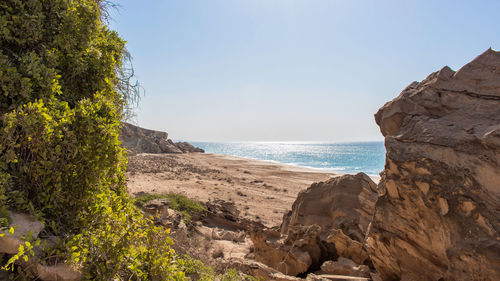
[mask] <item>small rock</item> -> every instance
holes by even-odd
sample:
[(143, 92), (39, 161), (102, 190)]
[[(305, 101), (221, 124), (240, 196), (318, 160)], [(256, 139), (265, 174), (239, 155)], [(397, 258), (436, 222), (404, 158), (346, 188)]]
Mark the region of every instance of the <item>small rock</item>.
[(359, 265), (347, 258), (339, 257), (338, 261), (325, 261), (321, 267), (322, 271), (329, 274), (341, 275), (345, 275), (359, 277), (370, 277), (370, 271), (367, 265)]
[(30, 215), (11, 212), (10, 215), (12, 221), (10, 226), (15, 228), (14, 234), (10, 235), (8, 231), (4, 232), (0, 229), (0, 233), (5, 233), (6, 236), (0, 237), (0, 253), (16, 254), (20, 245), (24, 244), (25, 240), (23, 240), (19, 237), (28, 237), (31, 232), (31, 238), (36, 239), (41, 231), (44, 227), (43, 223), (36, 220)]
[(81, 280), (81, 273), (75, 270), (68, 265), (64, 264), (57, 264), (53, 266), (45, 266), (37, 263), (36, 269), (38, 278), (44, 281), (77, 281)]

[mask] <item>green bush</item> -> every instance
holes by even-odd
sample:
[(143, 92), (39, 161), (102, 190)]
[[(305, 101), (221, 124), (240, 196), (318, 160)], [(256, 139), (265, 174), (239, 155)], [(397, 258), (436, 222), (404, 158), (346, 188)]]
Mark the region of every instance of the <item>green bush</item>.
[[(165, 229), (155, 227), (149, 219), (143, 217), (127, 194), (125, 182), (126, 155), (118, 140), (123, 111), (134, 97), (133, 86), (129, 87), (127, 73), (123, 66), (125, 42), (103, 22), (103, 13), (108, 0), (1, 0), (0, 5), (0, 228), (9, 224), (9, 209), (32, 214), (46, 224), (45, 235), (57, 235), (62, 241), (38, 262), (47, 263), (65, 261), (80, 269), (85, 280), (187, 280), (186, 273), (203, 276), (204, 269), (190, 265), (200, 264), (190, 259), (180, 259), (171, 248), (172, 241)], [(173, 196), (173, 207), (189, 215), (202, 211), (201, 207), (181, 197)], [(14, 259), (32, 255), (39, 242), (26, 241), (25, 248), (20, 248), (19, 253), (10, 258), (9, 269), (14, 269)], [(17, 267), (16, 278), (23, 279), (31, 274)], [(205, 280), (241, 280), (209, 275)], [(231, 271), (228, 277), (234, 277)]]
[(192, 200), (181, 194), (172, 193), (164, 194), (149, 194), (145, 193), (143, 194), (137, 195), (134, 199), (136, 205), (141, 207), (148, 202), (155, 199), (168, 199), (170, 202), (170, 208), (179, 212), (183, 214), (183, 217), (186, 222), (190, 222), (194, 219), (199, 218), (206, 210), (205, 206), (204, 206), (199, 202)]
[(57, 250), (46, 262), (56, 259), (66, 261), (81, 269), (86, 280), (185, 280), (185, 274), (180, 270), (174, 251), (169, 247), (172, 242), (165, 230), (156, 227), (137, 210), (126, 192), (125, 180), (126, 156), (118, 140), (119, 126), (127, 94), (122, 91), (120, 76), (125, 42), (103, 24), (101, 11), (106, 2), (94, 0), (6, 0), (0, 2), (0, 221), (3, 226), (8, 222), (7, 208), (33, 214), (45, 223), (48, 233), (62, 238)]
[(116, 74), (120, 66), (125, 44), (116, 32), (109, 30), (102, 22), (101, 9), (105, 2), (97, 0), (1, 0), (0, 8), (0, 113), (5, 113), (15, 109), (24, 104), (56, 95), (57, 99), (68, 102), (71, 107), (75, 106), (80, 100), (92, 97), (95, 93), (106, 91), (111, 95), (116, 95), (115, 88), (117, 83)]

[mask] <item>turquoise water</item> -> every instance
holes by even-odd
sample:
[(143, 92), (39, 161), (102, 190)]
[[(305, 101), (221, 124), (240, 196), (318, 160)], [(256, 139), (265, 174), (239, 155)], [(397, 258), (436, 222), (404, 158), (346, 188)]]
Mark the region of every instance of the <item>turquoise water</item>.
[(364, 172), (370, 175), (377, 175), (383, 170), (385, 158), (385, 150), (383, 142), (364, 142), (342, 143), (316, 143), (294, 142), (190, 142), (196, 146), (202, 148), (208, 153), (213, 153), (229, 155), (276, 162), (298, 166), (315, 168), (333, 172), (346, 173), (351, 173)]

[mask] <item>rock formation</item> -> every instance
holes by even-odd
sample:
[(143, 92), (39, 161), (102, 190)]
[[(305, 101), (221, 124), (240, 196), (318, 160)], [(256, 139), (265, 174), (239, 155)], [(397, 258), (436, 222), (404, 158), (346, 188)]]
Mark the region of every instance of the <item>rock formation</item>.
[(322, 227), (325, 239), (331, 229), (341, 229), (347, 235), (353, 239), (360, 242), (364, 240), (366, 230), (372, 218), (375, 203), (377, 199), (376, 185), (365, 173), (359, 173), (355, 175), (345, 175), (333, 178), (325, 182), (314, 183), (306, 190), (300, 193), (292, 206), (292, 210), (284, 216), (283, 222), (281, 228), (281, 233), (286, 233), (289, 226), (298, 225), (309, 225), (316, 224)]
[(262, 231), (251, 232), (250, 236), (254, 245), (254, 255), (256, 260), (276, 269), (285, 274), (293, 276), (307, 272), (313, 266), (319, 266), (324, 258), (327, 254), (327, 250), (319, 238), (322, 229), (318, 225), (300, 226), (291, 227), (287, 234), (279, 239)]
[(175, 145), (178, 148), (184, 153), (197, 152), (204, 153), (204, 150), (200, 148), (198, 148), (187, 142), (176, 142)]
[(307, 272), (314, 268), (318, 269), (325, 260), (333, 260), (340, 256), (351, 259), (359, 264), (365, 263), (368, 256), (362, 245), (368, 225), (373, 214), (375, 203), (377, 199), (376, 185), (366, 174), (360, 173), (356, 175), (345, 175), (331, 179), (325, 182), (315, 183), (299, 194), (289, 213), (285, 215), (280, 229), (281, 235), (263, 231), (254, 231), (251, 235), (255, 250), (255, 259), (286, 274), (295, 275)]
[(178, 153), (201, 152), (205, 151), (186, 142), (180, 142), (174, 143), (172, 140), (168, 139), (168, 133), (164, 132), (146, 129), (128, 123), (122, 122), (122, 127), (120, 136), (120, 140), (125, 148), (127, 148), (129, 152), (134, 153)]
[(498, 280), (500, 276), (500, 53), (489, 49), (456, 72), (447, 67), (430, 75), (420, 83), (414, 81), (396, 98), (382, 107), (375, 117), (385, 139), (387, 154), (385, 167), (378, 189), (379, 197), (367, 241), (370, 257), (383, 280)]

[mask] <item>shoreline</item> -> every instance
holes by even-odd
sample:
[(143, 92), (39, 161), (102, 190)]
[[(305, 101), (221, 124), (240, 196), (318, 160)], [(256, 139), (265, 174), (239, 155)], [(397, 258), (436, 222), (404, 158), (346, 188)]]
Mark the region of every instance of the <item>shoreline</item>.
[[(319, 169), (303, 167), (274, 162), (221, 154), (205, 153), (188, 153), (186, 154), (139, 154), (130, 156), (127, 174), (127, 182), (128, 192), (132, 195), (143, 192), (154, 194), (177, 193), (182, 194), (194, 200), (205, 202), (218, 199), (234, 203), (242, 217), (262, 222), (266, 226), (276, 226), (281, 223), (283, 215), (289, 211), (299, 192), (308, 188), (313, 183), (327, 180), (345, 174), (325, 171)], [(379, 179), (371, 177), (375, 182)]]
[(132, 195), (143, 192), (156, 194), (175, 193), (180, 193), (194, 200), (205, 202), (218, 199), (234, 203), (239, 211), (241, 217), (262, 222), (266, 226), (276, 226), (281, 223), (283, 215), (289, 211), (299, 192), (306, 189), (314, 182), (324, 181), (342, 174), (326, 172), (319, 170), (233, 156), (206, 153), (189, 153), (187, 154), (139, 154), (129, 157), (129, 162), (127, 174), (127, 184), (128, 192)]
[[(230, 155), (215, 153), (203, 153), (206, 155), (213, 155), (217, 156), (226, 157), (229, 159), (233, 158), (236, 159), (240, 159), (254, 161), (268, 162), (277, 165), (281, 165), (285, 169), (292, 171), (301, 171), (319, 173), (331, 173), (337, 176), (348, 174), (356, 174), (363, 171), (354, 172), (354, 173), (339, 171), (335, 170), (331, 168), (322, 168), (307, 166), (302, 166), (297, 164), (291, 163), (284, 163), (274, 160), (266, 160), (249, 157), (238, 156)], [(375, 183), (379, 182), (381, 178), (379, 174), (370, 174), (366, 173)]]

